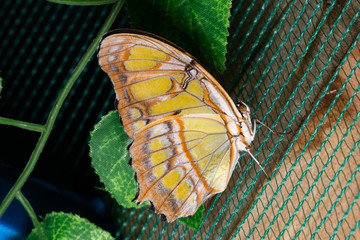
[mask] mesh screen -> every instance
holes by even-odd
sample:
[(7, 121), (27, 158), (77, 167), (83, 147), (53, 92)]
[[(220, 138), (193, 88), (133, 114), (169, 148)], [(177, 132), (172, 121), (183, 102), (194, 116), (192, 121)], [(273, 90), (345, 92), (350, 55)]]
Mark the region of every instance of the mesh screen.
[[(258, 239), (293, 238), (310, 239), (355, 238), (360, 236), (359, 200), (360, 192), (360, 122), (359, 118), (360, 62), (360, 0), (292, 1), (245, 1), (239, 0), (233, 2), (227, 60), (227, 70), (219, 81), (228, 91), (234, 99), (240, 99), (248, 104), (252, 110), (252, 117), (261, 121), (273, 129), (288, 134), (277, 134), (259, 126), (252, 148), (255, 157), (262, 163), (271, 179), (267, 179), (247, 154), (243, 154), (226, 191), (212, 198), (205, 204), (206, 210), (201, 226), (195, 231), (176, 221), (170, 224), (161, 221), (159, 216), (147, 209), (123, 209), (115, 205), (109, 208), (116, 214), (117, 239), (218, 239)], [(17, 0), (0, 2), (0, 75), (4, 80), (0, 103), (1, 116), (38, 123), (44, 123), (55, 99), (64, 83), (101, 26), (110, 10), (110, 6), (84, 7), (74, 7), (48, 3)], [(87, 144), (90, 130), (108, 110), (113, 109), (114, 94), (109, 80), (101, 71), (94, 56), (67, 99), (45, 150), (33, 175), (78, 192), (91, 192), (98, 180), (90, 167)], [(22, 169), (35, 145), (38, 135), (0, 125), (2, 134), (1, 144), (4, 148), (1, 160)], [(114, 28), (126, 27), (128, 20), (124, 11), (119, 17)], [(9, 151), (14, 146), (21, 146), (22, 151)]]

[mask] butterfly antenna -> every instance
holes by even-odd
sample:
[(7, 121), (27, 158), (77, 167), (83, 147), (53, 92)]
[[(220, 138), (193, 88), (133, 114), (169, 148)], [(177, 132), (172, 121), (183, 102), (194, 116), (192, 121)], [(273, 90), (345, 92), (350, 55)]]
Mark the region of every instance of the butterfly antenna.
[(270, 131), (273, 133), (275, 133), (279, 135), (290, 134), (290, 133), (294, 133), (290, 128), (290, 131), (286, 132), (280, 132), (273, 130), (265, 124), (259, 120), (257, 119), (255, 119), (255, 123), (256, 122), (265, 127)]
[(248, 153), (252, 158), (258, 165), (264, 173), (269, 180), (269, 177), (264, 169), (255, 157), (253, 156), (249, 150), (247, 151)]

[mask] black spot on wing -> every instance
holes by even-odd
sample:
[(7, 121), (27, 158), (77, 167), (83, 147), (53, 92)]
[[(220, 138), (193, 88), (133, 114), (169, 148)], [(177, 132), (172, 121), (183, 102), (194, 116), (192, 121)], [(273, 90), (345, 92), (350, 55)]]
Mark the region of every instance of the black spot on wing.
[(149, 201), (150, 203), (149, 209), (152, 211), (155, 211), (155, 207), (152, 201)]
[(109, 66), (109, 70), (113, 72), (117, 72), (116, 73), (120, 72), (120, 69), (115, 65), (113, 64)]
[(118, 75), (118, 78), (121, 84), (126, 84), (127, 80), (127, 76), (125, 74), (122, 74)]
[(162, 221), (166, 222), (167, 220), (166, 216), (164, 214), (160, 214), (161, 218)]
[(124, 99), (126, 103), (130, 103), (131, 100), (127, 89), (125, 88), (124, 87), (123, 92)]

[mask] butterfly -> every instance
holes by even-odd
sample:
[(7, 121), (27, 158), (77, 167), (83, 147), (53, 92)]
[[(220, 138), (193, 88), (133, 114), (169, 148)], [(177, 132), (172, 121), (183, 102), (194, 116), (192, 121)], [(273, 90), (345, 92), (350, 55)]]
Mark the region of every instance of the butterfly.
[(110, 32), (104, 36), (99, 46), (98, 56), (100, 67), (110, 76), (116, 95), (117, 107), (123, 127), (128, 135), (133, 141), (129, 148), (131, 158), (130, 163), (135, 172), (138, 188), (136, 199), (137, 203), (150, 202), (157, 213), (166, 217), (167, 222), (172, 222), (178, 218), (193, 215), (202, 203), (211, 196), (224, 191), (233, 172), (241, 151), (246, 151), (254, 158), (249, 151), (249, 147), (255, 136), (256, 124), (251, 122), (249, 106), (242, 102), (235, 104), (230, 97), (217, 81), (189, 54), (172, 43), (152, 34), (135, 30), (123, 29)]

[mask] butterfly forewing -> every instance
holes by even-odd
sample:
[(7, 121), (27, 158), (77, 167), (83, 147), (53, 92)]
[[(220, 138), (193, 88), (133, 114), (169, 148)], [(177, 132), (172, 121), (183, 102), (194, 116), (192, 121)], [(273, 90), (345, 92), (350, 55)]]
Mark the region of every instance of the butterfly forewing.
[(237, 113), (235, 105), (227, 94), (208, 72), (207, 72), (187, 54), (159, 40), (143, 35), (131, 33), (120, 33), (108, 36), (101, 43), (99, 54), (99, 62), (101, 67), (110, 77), (114, 85), (117, 99), (119, 101), (118, 109), (122, 119), (124, 127), (129, 136), (132, 136), (134, 132), (152, 121), (162, 117), (177, 114), (204, 113), (224, 113), (235, 118), (240, 117)]
[(148, 200), (154, 204), (156, 211), (165, 215), (168, 221), (172, 221), (180, 217), (192, 215), (203, 201), (213, 194), (221, 192), (225, 189), (234, 168), (238, 155), (238, 151), (243, 150), (251, 143), (246, 140), (254, 137), (250, 128), (244, 135), (241, 126), (241, 122), (245, 126), (247, 121), (228, 95), (210, 74), (188, 54), (165, 40), (140, 32), (121, 32), (111, 34), (103, 39), (99, 48), (99, 63), (101, 67), (110, 77), (113, 83), (118, 103), (118, 109), (124, 128), (128, 135), (134, 139), (130, 151), (132, 158), (132, 166), (136, 172), (139, 189), (138, 203)]

